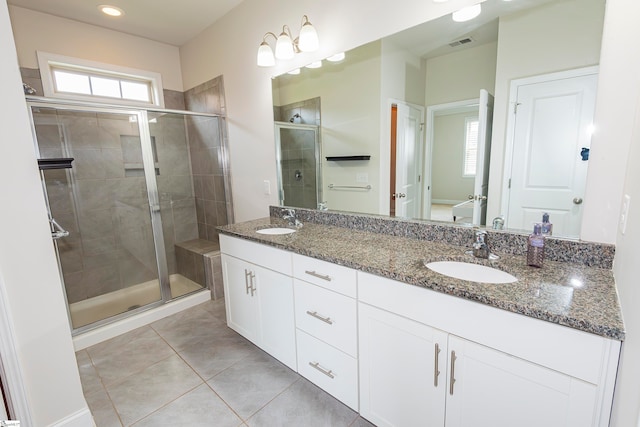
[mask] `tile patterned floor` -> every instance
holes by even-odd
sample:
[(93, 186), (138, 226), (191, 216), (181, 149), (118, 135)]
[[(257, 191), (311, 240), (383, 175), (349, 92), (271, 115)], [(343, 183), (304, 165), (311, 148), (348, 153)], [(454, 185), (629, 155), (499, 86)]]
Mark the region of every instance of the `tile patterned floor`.
[(223, 299), (205, 303), (81, 351), (76, 354), (85, 396), (98, 427), (162, 427), (202, 427), (267, 426), (369, 427), (373, 426), (350, 409), (258, 348), (226, 326)]

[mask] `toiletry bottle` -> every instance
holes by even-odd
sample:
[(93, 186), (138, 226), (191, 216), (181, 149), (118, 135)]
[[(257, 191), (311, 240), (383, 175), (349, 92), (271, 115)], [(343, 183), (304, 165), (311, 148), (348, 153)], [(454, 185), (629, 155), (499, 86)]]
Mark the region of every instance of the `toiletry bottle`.
[(541, 234), (547, 236), (552, 236), (553, 224), (549, 222), (549, 214), (547, 213), (543, 213), (541, 228)]
[(530, 235), (528, 239), (527, 258), (527, 265), (537, 267), (542, 267), (544, 256), (544, 237), (541, 233), (542, 225), (543, 224), (537, 223), (534, 226), (533, 234)]

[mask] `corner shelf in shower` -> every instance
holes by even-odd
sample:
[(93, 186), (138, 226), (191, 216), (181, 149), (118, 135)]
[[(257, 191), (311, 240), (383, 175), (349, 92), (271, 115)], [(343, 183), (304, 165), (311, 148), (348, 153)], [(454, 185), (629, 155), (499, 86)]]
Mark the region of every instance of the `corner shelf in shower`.
[(72, 167), (71, 163), (73, 162), (74, 158), (47, 158), (45, 159), (38, 159), (38, 166), (40, 170), (68, 169)]
[(366, 160), (370, 160), (371, 155), (354, 155), (350, 156), (327, 156), (326, 159), (328, 161), (349, 161)]

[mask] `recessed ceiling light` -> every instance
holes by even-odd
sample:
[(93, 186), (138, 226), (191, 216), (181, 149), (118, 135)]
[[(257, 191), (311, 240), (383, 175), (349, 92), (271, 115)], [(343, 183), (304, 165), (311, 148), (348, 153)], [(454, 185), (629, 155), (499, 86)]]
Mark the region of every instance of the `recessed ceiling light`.
[(109, 16), (115, 17), (119, 17), (123, 15), (124, 15), (124, 11), (121, 9), (115, 6), (109, 5), (101, 5), (97, 7), (101, 12)]
[(458, 22), (463, 22), (468, 21), (478, 16), (481, 12), (481, 6), (478, 2), (478, 4), (472, 6), (466, 7), (455, 12), (453, 12), (452, 17), (453, 21)]

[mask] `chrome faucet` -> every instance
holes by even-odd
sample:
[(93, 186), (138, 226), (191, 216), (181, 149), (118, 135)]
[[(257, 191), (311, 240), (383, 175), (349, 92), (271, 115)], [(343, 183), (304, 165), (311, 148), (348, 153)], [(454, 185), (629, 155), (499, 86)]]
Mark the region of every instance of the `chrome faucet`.
[(504, 223), (505, 221), (503, 216), (499, 216), (493, 219), (493, 229), (500, 230), (502, 230), (504, 227)]
[(284, 220), (287, 220), (289, 225), (297, 227), (297, 228), (302, 227), (303, 224), (297, 219), (295, 210), (293, 209), (288, 209), (288, 208), (282, 210)]
[(486, 231), (480, 230), (475, 231), (475, 237), (473, 245), (473, 256), (478, 258), (489, 259), (490, 257), (490, 249), (488, 243), (488, 235)]

